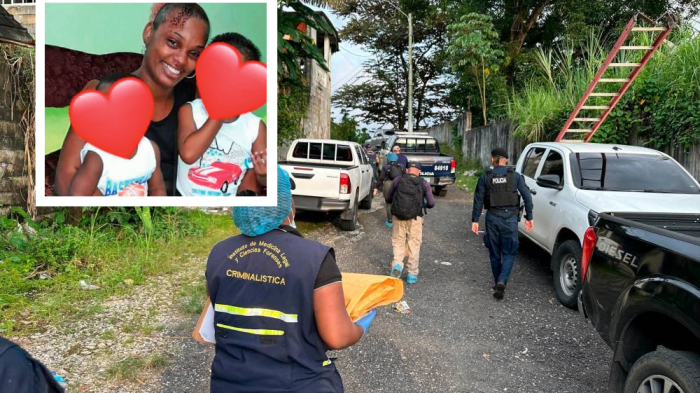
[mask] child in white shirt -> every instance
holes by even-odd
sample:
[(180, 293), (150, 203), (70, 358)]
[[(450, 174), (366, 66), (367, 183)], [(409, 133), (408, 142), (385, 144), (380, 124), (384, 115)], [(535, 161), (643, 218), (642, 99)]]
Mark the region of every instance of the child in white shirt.
[[(160, 167), (160, 154), (157, 145), (144, 136), (131, 157), (127, 159), (109, 153), (90, 144), (86, 143), (80, 153), (81, 165), (71, 181), (68, 194), (72, 196), (90, 196), (102, 194), (102, 196), (166, 196), (166, 189)], [(133, 76), (124, 72), (103, 77), (95, 88), (103, 93), (108, 93), (110, 87), (120, 79)]]
[[(178, 123), (178, 145), (179, 151), (176, 187), (181, 196), (225, 196), (236, 195), (238, 188), (246, 175), (255, 177), (259, 184), (264, 185), (266, 181), (266, 127), (259, 117), (251, 113), (220, 120), (210, 119), (200, 98), (180, 107)], [(260, 61), (260, 51), (251, 41), (237, 33), (225, 33), (214, 38), (211, 43), (222, 42), (226, 43), (237, 49), (241, 55), (243, 61)]]

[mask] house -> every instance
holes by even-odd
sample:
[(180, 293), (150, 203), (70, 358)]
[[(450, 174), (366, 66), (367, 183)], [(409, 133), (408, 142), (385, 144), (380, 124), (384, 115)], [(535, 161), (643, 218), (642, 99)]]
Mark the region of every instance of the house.
[(36, 5), (34, 0), (1, 0), (3, 6), (8, 13), (13, 16), (16, 21), (20, 23), (21, 26), (25, 28), (32, 37), (36, 38)]
[[(27, 155), (33, 160), (33, 145), (28, 152), (24, 150), (27, 140), (33, 144), (35, 130), (31, 130), (29, 138), (25, 138), (25, 130), (21, 123), (23, 112), (28, 109), (25, 102), (18, 98), (17, 87), (10, 82), (10, 63), (4, 59), (0, 62), (0, 74), (4, 81), (0, 86), (0, 216), (6, 214), (12, 206), (25, 207), (29, 198), (28, 191), (29, 180), (35, 173), (28, 174)], [(4, 8), (0, 8), (0, 47), (5, 47), (13, 45), (24, 46), (34, 46), (34, 38)], [(29, 67), (23, 64), (19, 66)]]
[(299, 25), (298, 29), (306, 33), (313, 41), (322, 53), (327, 65), (328, 71), (323, 70), (316, 61), (307, 58), (301, 62), (307, 86), (309, 86), (309, 105), (306, 116), (302, 125), (303, 136), (309, 138), (330, 138), (331, 124), (331, 54), (338, 52), (340, 39), (337, 31), (325, 13), (321, 11), (315, 11), (323, 19), (334, 29), (331, 35), (319, 31), (303, 23)]

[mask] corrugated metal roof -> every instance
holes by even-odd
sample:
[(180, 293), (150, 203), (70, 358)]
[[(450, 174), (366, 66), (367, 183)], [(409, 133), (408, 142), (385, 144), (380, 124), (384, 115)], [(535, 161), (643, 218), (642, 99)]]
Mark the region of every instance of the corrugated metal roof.
[(8, 13), (6, 9), (0, 6), (0, 42), (6, 42), (26, 46), (34, 46), (35, 42), (31, 35), (28, 32), (20, 23), (16, 21), (12, 15)]

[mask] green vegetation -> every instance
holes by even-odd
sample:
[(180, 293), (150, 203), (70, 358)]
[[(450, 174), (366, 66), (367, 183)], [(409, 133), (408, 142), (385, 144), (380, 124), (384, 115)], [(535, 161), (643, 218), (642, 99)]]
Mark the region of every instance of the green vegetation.
[(331, 139), (351, 141), (363, 144), (368, 139), (370, 139), (370, 135), (365, 128), (362, 129), (358, 128), (358, 122), (352, 118), (347, 113), (343, 113), (343, 117), (339, 123), (336, 123), (333, 119), (331, 125)]
[[(631, 136), (635, 135), (645, 144), (660, 147), (674, 144), (687, 146), (700, 139), (700, 117), (695, 115), (700, 109), (700, 75), (697, 70), (700, 63), (700, 36), (693, 37), (691, 29), (679, 29), (672, 34), (670, 40), (674, 45), (663, 45), (644, 69), (595, 135), (592, 141), (607, 143), (629, 143)], [(526, 81), (522, 89), (514, 94), (508, 106), (508, 116), (517, 122), (516, 132), (532, 141), (553, 139), (564, 124), (569, 114), (579, 100), (607, 53), (607, 45), (600, 37), (591, 32), (583, 45), (563, 44), (551, 50), (538, 50), (536, 58), (541, 72)], [(639, 62), (642, 51), (625, 51), (616, 61), (623, 62)], [(631, 45), (651, 45), (651, 35), (637, 33)], [(611, 78), (627, 77), (629, 69), (609, 69), (604, 76)], [(588, 100), (587, 105), (606, 105), (610, 97), (592, 97)], [(596, 92), (614, 92), (618, 85), (612, 86), (598, 86)], [(586, 128), (586, 124), (575, 125), (571, 128)], [(574, 58), (574, 53), (583, 53), (579, 58)]]
[(210, 215), (198, 210), (171, 208), (146, 208), (83, 208), (81, 216), (74, 224), (67, 224), (70, 209), (59, 209), (51, 217), (38, 222), (32, 221), (26, 213), (14, 208), (11, 218), (0, 218), (0, 329), (5, 332), (27, 333), (65, 318), (72, 318), (100, 311), (99, 301), (114, 294), (127, 293), (151, 275), (164, 274), (175, 271), (182, 259), (193, 255), (206, 255), (215, 242), (237, 233), (229, 215)]
[(130, 380), (136, 378), (142, 373), (160, 370), (166, 367), (170, 364), (170, 360), (163, 355), (155, 354), (145, 358), (130, 356), (113, 364), (110, 368), (106, 370), (105, 375), (108, 379), (119, 380)]

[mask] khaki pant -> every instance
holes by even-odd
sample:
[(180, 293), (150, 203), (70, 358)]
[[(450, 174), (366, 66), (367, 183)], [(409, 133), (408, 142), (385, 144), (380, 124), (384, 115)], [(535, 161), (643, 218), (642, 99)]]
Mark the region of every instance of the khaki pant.
[(408, 260), (407, 262), (408, 274), (417, 276), (419, 272), (419, 261), (420, 249), (422, 241), (422, 227), (424, 218), (419, 216), (414, 220), (401, 220), (394, 216), (393, 218), (392, 237), (393, 254), (394, 256), (392, 267), (397, 264), (404, 266), (403, 261), (406, 254), (406, 247), (408, 247)]

